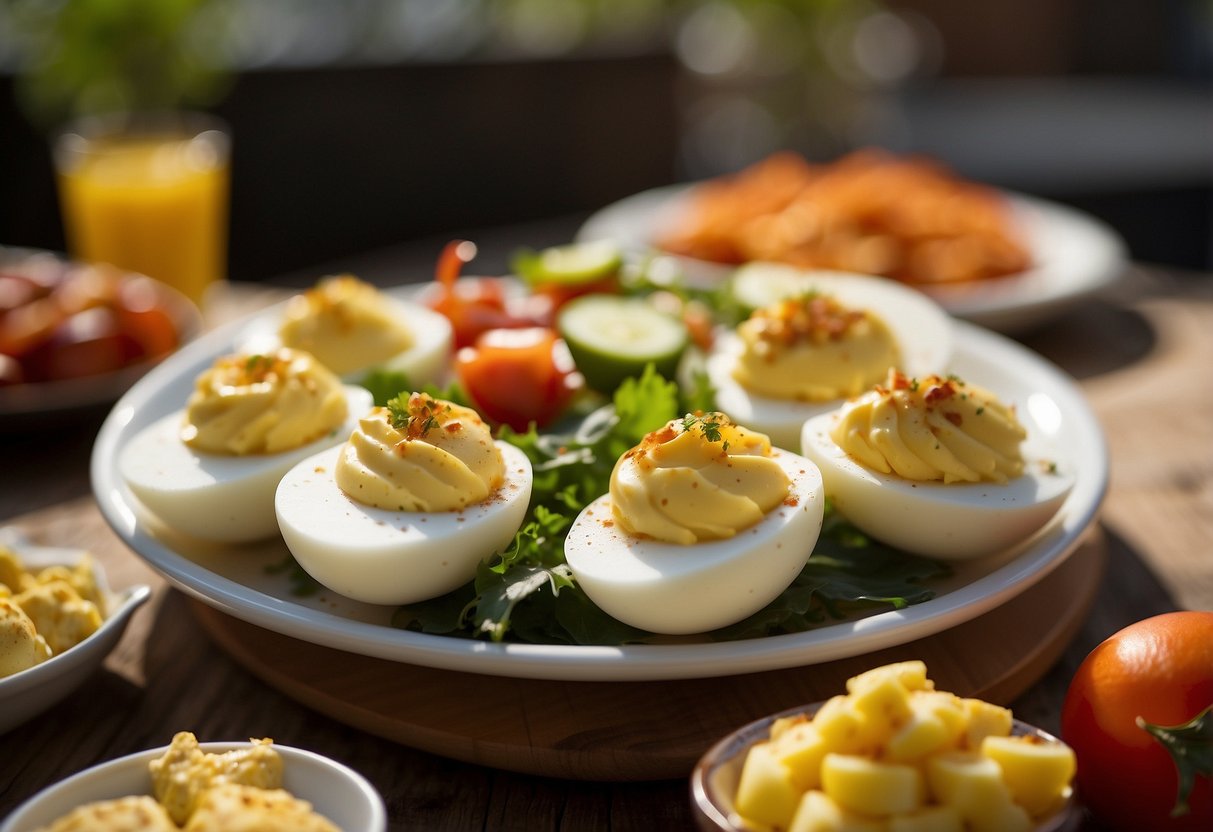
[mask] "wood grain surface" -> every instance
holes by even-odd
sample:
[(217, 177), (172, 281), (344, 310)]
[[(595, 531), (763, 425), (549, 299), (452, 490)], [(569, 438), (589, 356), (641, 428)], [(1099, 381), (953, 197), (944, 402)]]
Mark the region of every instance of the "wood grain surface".
[[(364, 773), (385, 797), (393, 830), (639, 830), (692, 828), (685, 780), (601, 783), (515, 773), (417, 750), (351, 726), (299, 703), (247, 670), (209, 635), (182, 594), (172, 590), (99, 523), (88, 489), (87, 455), (102, 415), (94, 412), (42, 432), (0, 429), (0, 521), (20, 526), (41, 542), (92, 547), (106, 564), (115, 585), (146, 581), (156, 590), (100, 673), (47, 714), (0, 737), (0, 818), (41, 788), (99, 761), (166, 742), (175, 730), (190, 729), (206, 740), (267, 736), (337, 758)], [(1104, 426), (1112, 461), (1112, 485), (1099, 520), (1107, 561), (1089, 612), (1079, 615), (1077, 632), (1049, 670), (1025, 692), (1009, 691), (1017, 717), (1055, 731), (1066, 686), (1079, 662), (1096, 643), (1132, 621), (1177, 608), (1213, 609), (1213, 450), (1213, 385), (1209, 384), (1213, 342), (1213, 277), (1142, 269), (1113, 292), (1019, 339), (1077, 377)], [(500, 708), (511, 693), (490, 678), (480, 691), (486, 715)], [(1064, 618), (1075, 597), (1050, 600), (1055, 618)], [(436, 691), (416, 707), (440, 707), (443, 691)], [(398, 684), (418, 686), (419, 680), (405, 676)]]

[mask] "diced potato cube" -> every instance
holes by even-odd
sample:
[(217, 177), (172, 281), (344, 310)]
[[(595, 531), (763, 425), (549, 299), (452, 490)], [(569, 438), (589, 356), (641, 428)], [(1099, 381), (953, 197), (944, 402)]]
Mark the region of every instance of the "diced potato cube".
[(963, 700), (952, 693), (940, 691), (917, 691), (911, 695), (911, 709), (922, 709), (935, 715), (943, 722), (949, 734), (949, 745), (957, 743), (964, 733), (968, 723), (968, 712)]
[(879, 820), (863, 817), (847, 810), (821, 791), (814, 790), (805, 793), (787, 832), (885, 832), (886, 828), (885, 824)]
[(911, 660), (884, 665), (867, 671), (849, 679), (846, 684), (847, 691), (853, 693), (873, 682), (885, 678), (893, 678), (909, 691), (924, 690), (934, 690), (934, 684), (928, 677), (925, 663), (920, 660)]
[(988, 736), (1009, 736), (1012, 730), (1013, 717), (1011, 710), (977, 699), (968, 698), (962, 700), (968, 716), (968, 725), (965, 732), (965, 744), (968, 749), (975, 751), (980, 749), (982, 740)]
[(852, 708), (849, 698), (843, 695), (838, 695), (826, 701), (814, 716), (812, 723), (825, 742), (830, 751), (849, 754), (874, 752), (876, 748), (864, 716)]
[(842, 807), (864, 814), (880, 817), (913, 811), (923, 804), (924, 786), (921, 772), (913, 766), (878, 762), (863, 756), (829, 753), (822, 762), (822, 790)]
[(909, 703), (909, 693), (896, 677), (889, 675), (866, 682), (850, 694), (851, 707), (862, 716), (864, 731), (871, 743), (879, 747), (884, 745), (896, 730), (910, 718), (912, 714)]
[(802, 791), (793, 783), (791, 771), (774, 757), (771, 743), (759, 743), (749, 749), (742, 769), (734, 808), (739, 814), (765, 824), (787, 828), (800, 800)]
[(982, 742), (981, 753), (997, 762), (1002, 770), (1002, 776), (1015, 802), (1024, 807), (1030, 815), (1038, 817), (1055, 810), (1063, 800), (1076, 770), (1075, 753), (1062, 742), (1042, 742), (1026, 737), (987, 736)]
[(910, 717), (890, 738), (886, 745), (887, 757), (894, 762), (911, 762), (948, 747), (954, 735), (939, 715), (933, 709), (914, 707)]
[(1007, 785), (1003, 782), (1001, 769), (995, 761), (978, 753), (951, 751), (931, 756), (927, 762), (927, 779), (930, 793), (936, 801), (954, 807), (974, 832), (1026, 832), (1032, 824), (1025, 810), (1013, 802)]
[(773, 756), (790, 771), (793, 782), (802, 792), (820, 787), (821, 779), (820, 771), (823, 758), (829, 750), (824, 739), (812, 723), (804, 722), (792, 726), (782, 733), (772, 744)]
[(888, 832), (964, 832), (964, 822), (953, 806), (929, 806), (910, 814), (896, 815), (889, 818)]

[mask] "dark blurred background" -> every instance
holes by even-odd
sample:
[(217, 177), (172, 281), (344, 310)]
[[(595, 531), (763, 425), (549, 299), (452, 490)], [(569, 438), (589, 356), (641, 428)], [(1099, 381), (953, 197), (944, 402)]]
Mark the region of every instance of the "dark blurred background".
[[(779, 148), (793, 148), (820, 162), (866, 144), (934, 155), (965, 176), (1072, 204), (1109, 222), (1125, 237), (1135, 259), (1198, 269), (1213, 269), (1213, 44), (1213, 4), (1207, 0), (886, 0), (257, 0), (180, 0), (192, 13), (178, 34), (223, 77), (201, 104), (231, 122), (234, 138), (230, 273), (237, 280), (270, 280), (386, 246), (558, 216), (570, 231), (593, 210), (639, 190), (734, 170)], [(33, 6), (39, 23), (83, 7), (148, 6), (150, 0), (0, 0), (0, 244), (64, 249), (47, 139), (56, 124), (32, 96), (26, 77), (60, 46), (29, 26)], [(91, 36), (94, 43), (116, 43), (112, 19)]]

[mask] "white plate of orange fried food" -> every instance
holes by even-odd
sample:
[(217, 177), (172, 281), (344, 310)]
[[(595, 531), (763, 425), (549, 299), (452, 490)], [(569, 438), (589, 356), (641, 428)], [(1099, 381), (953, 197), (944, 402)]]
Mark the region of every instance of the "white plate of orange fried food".
[(592, 215), (577, 233), (580, 240), (615, 239), (635, 254), (668, 255), (689, 281), (702, 286), (725, 280), (738, 265), (751, 262), (779, 262), (810, 270), (848, 271), (890, 277), (927, 292), (951, 314), (1000, 331), (1018, 331), (1043, 322), (1111, 284), (1123, 274), (1127, 265), (1126, 247), (1116, 232), (1094, 218), (1058, 203), (1004, 191), (961, 178), (941, 164), (925, 158), (896, 156), (879, 150), (859, 150), (829, 164), (812, 164), (793, 152), (778, 152), (730, 176), (645, 191), (615, 203)]

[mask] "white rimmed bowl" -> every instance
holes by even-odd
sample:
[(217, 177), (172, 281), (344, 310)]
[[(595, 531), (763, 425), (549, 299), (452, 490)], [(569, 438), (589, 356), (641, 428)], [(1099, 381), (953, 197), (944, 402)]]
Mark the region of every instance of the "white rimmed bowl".
[[(0, 734), (10, 730), (52, 707), (85, 681), (101, 664), (121, 638), (133, 614), (151, 596), (151, 589), (145, 585), (135, 585), (116, 592), (109, 588), (104, 571), (95, 558), (93, 564), (98, 584), (106, 600), (106, 616), (99, 629), (75, 646), (31, 668), (0, 679)], [(13, 528), (0, 528), (0, 543), (16, 551), (27, 567), (38, 569), (55, 565), (75, 565), (85, 552), (78, 549), (32, 545)]]
[[(752, 828), (744, 824), (734, 810), (733, 797), (736, 793), (746, 755), (750, 747), (769, 738), (771, 725), (778, 719), (803, 714), (812, 717), (825, 702), (817, 702), (782, 711), (749, 723), (720, 739), (699, 760), (692, 772), (690, 780), (690, 797), (697, 828), (705, 832), (746, 832)], [(1065, 832), (1076, 829), (1082, 816), (1072, 792), (1063, 806), (1033, 828), (1032, 832)], [(1058, 741), (1053, 735), (1021, 721), (1014, 720), (1012, 734), (1034, 736), (1043, 741)]]
[[(377, 791), (363, 776), (347, 766), (316, 753), (275, 743), (273, 747), (283, 758), (283, 788), (299, 799), (308, 801), (316, 811), (347, 832), (385, 832), (387, 825), (385, 806)], [(93, 802), (135, 795), (150, 795), (152, 787), (148, 764), (165, 753), (167, 746), (138, 752), (93, 766), (44, 789), (22, 804), (0, 827), (0, 832), (31, 832), (49, 824), (78, 806)], [(250, 746), (248, 742), (209, 742), (199, 744), (203, 752), (220, 753)]]

